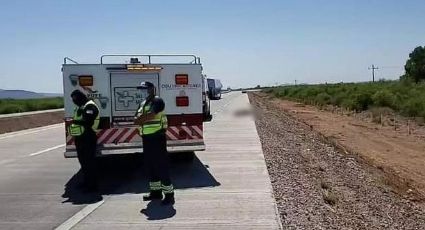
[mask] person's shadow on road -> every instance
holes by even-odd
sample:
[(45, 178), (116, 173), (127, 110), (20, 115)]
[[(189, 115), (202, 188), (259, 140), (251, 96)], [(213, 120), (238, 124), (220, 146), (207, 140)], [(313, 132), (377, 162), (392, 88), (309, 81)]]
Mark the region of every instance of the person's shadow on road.
[(147, 218), (149, 220), (161, 220), (170, 218), (176, 215), (176, 211), (174, 207), (171, 205), (161, 205), (161, 201), (153, 201), (149, 202), (146, 208), (141, 210), (140, 213), (144, 214)]
[[(99, 191), (96, 193), (84, 193), (78, 186), (83, 180), (83, 176), (81, 170), (72, 176), (66, 184), (62, 197), (66, 199), (63, 203), (70, 203), (78, 205), (83, 204), (91, 204), (102, 200), (102, 195), (137, 194), (146, 193), (149, 191), (148, 186), (148, 177), (143, 166), (143, 155), (123, 155), (121, 156), (115, 156), (100, 158), (98, 164), (98, 179)], [(209, 171), (209, 167), (205, 165), (196, 157), (191, 162), (186, 162), (171, 158), (171, 167), (170, 172), (173, 183), (175, 189), (198, 188), (221, 186), (220, 184)], [(146, 209), (146, 213), (152, 214), (153, 218), (159, 213), (164, 215), (172, 213), (172, 210), (162, 210), (167, 207), (157, 207), (155, 203), (150, 204)]]
[(67, 199), (61, 203), (65, 203), (70, 202), (77, 205), (84, 204), (92, 204), (102, 200), (103, 198), (100, 193), (94, 192), (89, 193), (81, 191), (80, 185), (83, 180), (83, 176), (81, 170), (79, 170), (67, 183), (65, 186), (65, 190), (63, 195), (62, 196), (62, 197)]

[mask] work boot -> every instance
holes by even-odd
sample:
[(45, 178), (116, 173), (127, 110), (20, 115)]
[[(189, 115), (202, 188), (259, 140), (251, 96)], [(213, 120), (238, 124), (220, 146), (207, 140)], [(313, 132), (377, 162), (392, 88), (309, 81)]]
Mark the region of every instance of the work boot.
[(167, 193), (166, 195), (165, 193), (165, 197), (162, 201), (161, 204), (164, 205), (171, 205), (175, 204), (174, 193)]
[(149, 201), (157, 199), (160, 200), (163, 198), (163, 195), (161, 190), (155, 190), (153, 191), (149, 191), (151, 192), (147, 195), (144, 195), (143, 197), (143, 201)]

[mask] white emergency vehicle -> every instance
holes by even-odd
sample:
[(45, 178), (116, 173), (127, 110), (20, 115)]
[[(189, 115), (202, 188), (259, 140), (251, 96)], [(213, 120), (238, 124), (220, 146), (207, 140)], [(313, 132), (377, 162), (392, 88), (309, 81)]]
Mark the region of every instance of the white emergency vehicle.
[[(142, 141), (137, 128), (133, 123), (134, 116), (139, 105), (146, 97), (147, 92), (135, 88), (143, 81), (150, 81), (156, 86), (157, 94), (165, 101), (165, 111), (168, 119), (167, 140), (167, 148), (169, 152), (187, 153), (193, 155), (193, 152), (205, 150), (205, 146), (203, 138), (203, 122), (209, 115), (209, 103), (205, 96), (205, 78), (202, 73), (202, 66), (200, 62), (200, 58), (193, 55), (103, 55), (100, 59), (100, 63), (94, 64), (81, 64), (69, 58), (64, 58), (64, 63), (62, 67), (63, 77), (66, 130), (70, 123), (66, 121), (73, 117), (74, 105), (70, 96), (73, 90), (79, 89), (83, 92), (98, 105), (100, 114), (100, 123), (97, 133), (98, 155), (135, 153), (142, 152)], [(66, 132), (66, 146), (65, 157), (76, 157), (76, 151), (73, 137)]]

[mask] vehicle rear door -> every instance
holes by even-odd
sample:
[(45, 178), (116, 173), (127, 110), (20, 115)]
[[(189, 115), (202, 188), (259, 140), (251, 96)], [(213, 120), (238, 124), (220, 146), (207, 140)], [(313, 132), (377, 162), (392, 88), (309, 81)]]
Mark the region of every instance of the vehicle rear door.
[(159, 85), (159, 75), (156, 73), (111, 73), (110, 81), (111, 83), (111, 103), (112, 125), (124, 125), (133, 122), (135, 114), (141, 102), (146, 98), (147, 94), (147, 90), (141, 90), (137, 89), (141, 82), (148, 81), (154, 84), (157, 90)]

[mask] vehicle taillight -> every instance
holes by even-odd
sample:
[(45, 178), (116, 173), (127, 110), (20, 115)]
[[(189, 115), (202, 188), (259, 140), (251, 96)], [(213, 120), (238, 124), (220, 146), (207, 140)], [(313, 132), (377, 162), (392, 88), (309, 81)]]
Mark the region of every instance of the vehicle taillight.
[(93, 86), (93, 76), (91, 75), (82, 75), (78, 76), (79, 81), (79, 85), (82, 86)]
[(180, 107), (185, 107), (189, 106), (189, 97), (187, 96), (178, 96), (180, 97), (176, 97), (176, 105)]
[(186, 74), (177, 74), (176, 73), (175, 78), (176, 85), (187, 85), (189, 83), (188, 80), (188, 75)]

